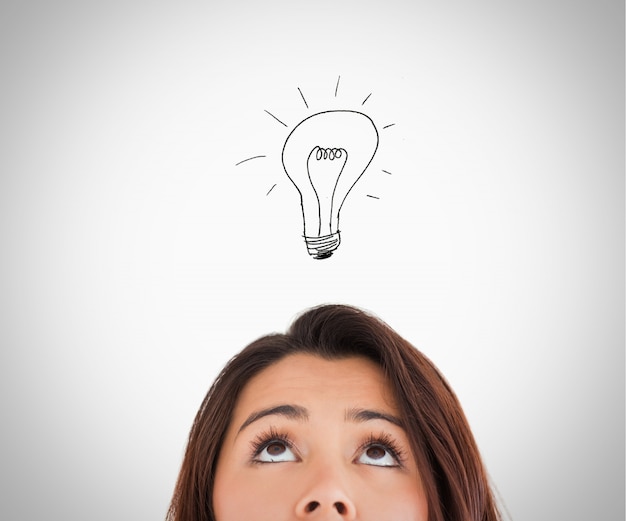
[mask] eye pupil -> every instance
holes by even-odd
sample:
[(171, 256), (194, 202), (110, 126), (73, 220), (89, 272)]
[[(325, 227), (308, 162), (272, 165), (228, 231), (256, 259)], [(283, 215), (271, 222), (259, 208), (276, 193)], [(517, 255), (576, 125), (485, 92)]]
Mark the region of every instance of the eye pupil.
[(286, 449), (285, 444), (279, 442), (275, 442), (268, 445), (266, 449), (268, 454), (272, 456), (276, 456), (280, 455), (284, 453)]
[(377, 460), (375, 459), (380, 459), (384, 457), (386, 453), (385, 449), (379, 446), (373, 446), (369, 448), (368, 448), (366, 452), (366, 453), (368, 457)]

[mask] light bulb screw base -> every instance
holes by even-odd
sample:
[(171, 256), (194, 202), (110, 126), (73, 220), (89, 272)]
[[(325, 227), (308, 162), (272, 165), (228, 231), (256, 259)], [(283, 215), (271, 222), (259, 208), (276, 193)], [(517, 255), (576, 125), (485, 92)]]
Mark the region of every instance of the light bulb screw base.
[(340, 235), (338, 231), (329, 235), (318, 237), (309, 237), (305, 236), (305, 240), (309, 255), (316, 259), (324, 259), (329, 257), (332, 255), (333, 251), (337, 249), (340, 243)]

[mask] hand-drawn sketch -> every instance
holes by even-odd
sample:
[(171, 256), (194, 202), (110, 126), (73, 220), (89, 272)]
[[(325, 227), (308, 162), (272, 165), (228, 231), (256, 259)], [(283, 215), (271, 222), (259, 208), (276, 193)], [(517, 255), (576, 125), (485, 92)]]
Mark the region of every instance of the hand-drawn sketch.
[[(290, 132), (286, 138), (282, 149), (281, 158), (283, 169), (299, 193), (303, 222), (303, 234), (308, 252), (315, 260), (329, 258), (338, 247), (341, 242), (339, 224), (340, 212), (349, 193), (371, 164), (379, 145), (379, 132), (372, 119), (361, 111), (343, 109), (320, 111), (301, 120)], [(270, 111), (263, 111), (286, 129), (290, 127)], [(257, 159), (266, 158), (266, 155), (256, 155), (238, 162), (235, 166)], [(302, 91), (298, 86), (298, 91), (307, 109), (311, 109)], [(334, 91), (336, 99), (341, 77), (339, 75)], [(270, 194), (278, 184), (274, 183), (265, 195)], [(371, 93), (361, 102), (362, 106), (371, 98)], [(381, 127), (385, 130), (396, 125), (392, 123)], [(370, 198), (378, 200), (377, 196), (366, 194)], [(392, 174), (388, 170), (382, 170), (387, 176)]]
[(309, 254), (317, 259), (329, 258), (340, 243), (339, 214), (347, 195), (369, 166), (377, 150), (379, 141), (378, 131), (372, 120), (361, 112), (346, 110), (335, 110), (323, 112), (307, 117), (296, 126), (286, 139), (282, 153), (282, 162), (286, 173), (300, 194), (304, 227), (304, 236)]

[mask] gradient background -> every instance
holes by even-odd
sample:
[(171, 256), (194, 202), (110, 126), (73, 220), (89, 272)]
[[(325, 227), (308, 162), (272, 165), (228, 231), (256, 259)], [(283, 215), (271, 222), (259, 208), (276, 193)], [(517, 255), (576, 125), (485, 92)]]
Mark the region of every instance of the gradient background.
[[(283, 330), (301, 309), (324, 302), (347, 302), (373, 311), (431, 357), (450, 381), (462, 401), (489, 470), (515, 521), (624, 520), (624, 4), (616, 1), (334, 2), (130, 2), (4, 2), (0, 8), (0, 315), (2, 435), (0, 474), (0, 517), (4, 519), (149, 520), (164, 518), (194, 414), (214, 376), (230, 356), (261, 334)], [(305, 251), (297, 193), (281, 170), (280, 151), (288, 130), (263, 112), (269, 110), (291, 127), (314, 111), (362, 108), (383, 131), (375, 161), (351, 194), (342, 212), (342, 245), (331, 259), (315, 262)], [(268, 156), (234, 167), (236, 162), (255, 155)], [(305, 107), (296, 88), (301, 87), (311, 109)]]

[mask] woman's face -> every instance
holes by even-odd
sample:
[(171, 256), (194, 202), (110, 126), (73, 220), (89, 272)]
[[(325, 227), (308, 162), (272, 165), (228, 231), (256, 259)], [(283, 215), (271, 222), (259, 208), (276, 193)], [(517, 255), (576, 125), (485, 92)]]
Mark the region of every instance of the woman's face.
[(328, 361), (312, 355), (296, 354), (285, 358), (260, 373), (246, 385), (237, 403), (218, 461), (213, 497), (216, 521), (358, 520), (363, 521), (427, 521), (427, 502), (407, 436), (400, 424), (399, 413), (380, 368), (368, 360), (358, 357)]

